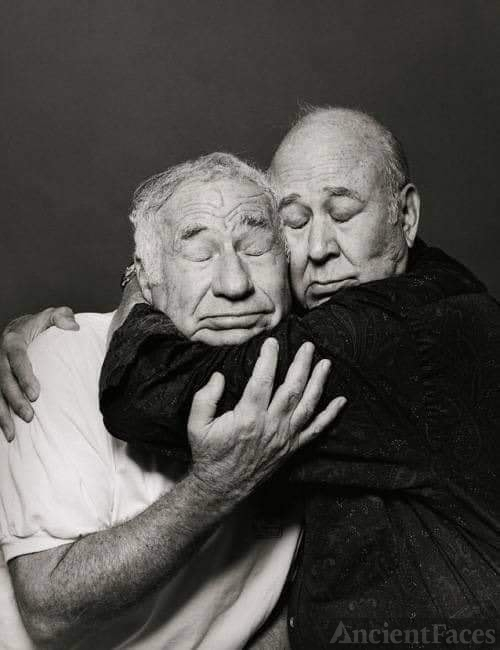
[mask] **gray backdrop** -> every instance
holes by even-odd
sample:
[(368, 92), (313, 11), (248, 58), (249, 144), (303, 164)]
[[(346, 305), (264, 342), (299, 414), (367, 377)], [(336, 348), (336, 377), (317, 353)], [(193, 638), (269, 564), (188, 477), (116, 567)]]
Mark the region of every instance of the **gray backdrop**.
[(408, 151), (414, 178), (423, 193), (423, 236), (464, 261), (500, 296), (498, 249), (500, 243), (498, 161), (500, 138), (500, 0), (197, 0), (65, 0), (2, 0), (2, 134), (4, 197), (1, 208), (1, 258), (4, 268), (0, 306), (0, 321), (44, 306), (68, 303), (78, 310), (109, 310), (119, 298), (118, 279), (132, 249), (127, 214), (132, 191), (140, 180), (180, 160), (214, 150), (229, 150), (266, 166), (299, 102), (330, 103), (367, 108), (400, 135)]

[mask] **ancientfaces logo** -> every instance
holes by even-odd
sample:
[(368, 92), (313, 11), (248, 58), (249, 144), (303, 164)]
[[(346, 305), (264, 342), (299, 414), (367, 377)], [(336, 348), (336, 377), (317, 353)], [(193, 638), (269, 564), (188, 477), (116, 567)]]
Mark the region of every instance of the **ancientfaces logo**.
[(498, 630), (495, 626), (476, 621), (458, 620), (451, 623), (436, 622), (423, 624), (417, 623), (398, 625), (386, 622), (378, 627), (368, 624), (364, 626), (360, 620), (352, 623), (339, 622), (329, 643), (333, 645), (351, 645), (357, 647), (365, 647), (376, 646), (380, 648), (411, 648), (429, 646), (438, 646), (442, 648), (479, 648), (484, 646), (493, 648), (497, 648)]

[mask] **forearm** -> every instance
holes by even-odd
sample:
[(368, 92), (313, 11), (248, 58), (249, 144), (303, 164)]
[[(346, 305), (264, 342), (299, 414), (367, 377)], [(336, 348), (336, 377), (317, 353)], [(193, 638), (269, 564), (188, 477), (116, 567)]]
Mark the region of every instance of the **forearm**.
[(20, 557), (9, 564), (13, 576), (16, 593), (27, 628), (37, 642), (48, 647), (68, 648), (90, 630), (124, 612), (168, 582), (207, 538), (221, 520), (236, 504), (209, 490), (190, 474), (172, 490), (135, 518), (118, 526), (83, 537), (72, 544), (49, 551)]

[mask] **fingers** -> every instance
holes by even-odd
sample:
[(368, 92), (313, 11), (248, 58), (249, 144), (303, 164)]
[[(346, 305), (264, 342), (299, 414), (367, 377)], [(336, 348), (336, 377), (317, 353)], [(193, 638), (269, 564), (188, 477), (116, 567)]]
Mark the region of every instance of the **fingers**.
[(15, 433), (14, 426), (10, 412), (4, 399), (2, 394), (0, 392), (0, 429), (3, 433), (3, 434), (9, 443), (14, 439)]
[(303, 429), (309, 422), (315, 413), (317, 407), (322, 395), (325, 383), (331, 368), (331, 362), (327, 359), (323, 359), (315, 365), (301, 398), (294, 411), (291, 420), (291, 431), (297, 431)]
[(20, 417), (27, 422), (31, 421), (34, 414), (30, 403), (28, 399), (21, 389), (16, 378), (13, 374), (7, 359), (0, 359), (0, 380), (1, 386), (0, 390), (3, 396), (3, 398), (13, 411)]
[(224, 390), (225, 380), (224, 376), (220, 373), (216, 371), (211, 377), (208, 383), (194, 395), (188, 422), (188, 429), (191, 431), (199, 431), (211, 424), (214, 420), (218, 402), (222, 396)]
[[(40, 388), (39, 383), (35, 375), (27, 353), (27, 346), (23, 343), (17, 342), (11, 344), (6, 351), (8, 361), (11, 373), (19, 385), (22, 392), (27, 396), (30, 401), (34, 401), (39, 398)], [(2, 390), (5, 390), (4, 385), (4, 381), (2, 377)]]
[(243, 406), (250, 403), (253, 406), (258, 405), (263, 409), (267, 409), (272, 394), (278, 359), (279, 346), (277, 340), (269, 337), (262, 345), (260, 354), (243, 394), (238, 406)]
[(299, 435), (297, 439), (297, 448), (298, 448), (306, 444), (315, 438), (332, 424), (347, 401), (345, 397), (337, 397), (336, 399), (332, 400), (326, 408), (316, 416), (309, 426), (303, 431)]
[(285, 380), (276, 392), (269, 409), (274, 414), (281, 417), (285, 414), (292, 415), (301, 398), (309, 377), (314, 351), (314, 345), (308, 341), (302, 345), (297, 352), (293, 361), (288, 370)]
[(80, 329), (79, 325), (76, 320), (72, 309), (66, 306), (62, 307), (54, 308), (50, 316), (50, 324), (64, 330), (75, 330), (75, 331)]

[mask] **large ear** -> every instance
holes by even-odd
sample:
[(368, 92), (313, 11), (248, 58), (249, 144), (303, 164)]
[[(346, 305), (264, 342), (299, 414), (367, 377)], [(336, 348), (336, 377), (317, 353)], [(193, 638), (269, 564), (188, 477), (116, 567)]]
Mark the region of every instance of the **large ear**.
[(407, 246), (410, 248), (413, 246), (417, 233), (419, 223), (421, 202), (419, 193), (415, 185), (409, 183), (404, 186), (400, 193), (400, 213), (401, 225)]
[(136, 275), (140, 288), (145, 300), (150, 304), (152, 303), (151, 285), (150, 285), (141, 259), (136, 256), (135, 255), (134, 260)]

